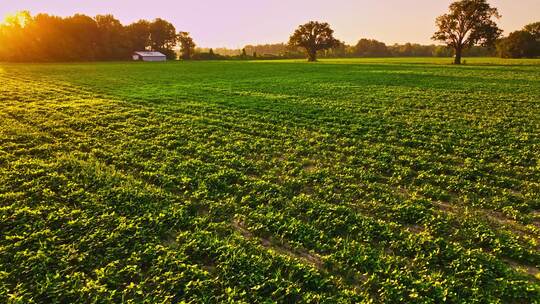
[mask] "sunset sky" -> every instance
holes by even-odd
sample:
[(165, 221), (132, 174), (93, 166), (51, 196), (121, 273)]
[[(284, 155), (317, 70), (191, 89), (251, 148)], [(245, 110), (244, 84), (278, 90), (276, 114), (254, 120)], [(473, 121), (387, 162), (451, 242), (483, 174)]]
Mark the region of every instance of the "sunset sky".
[[(177, 29), (190, 32), (200, 47), (222, 47), (237, 48), (249, 44), (286, 42), (289, 36), (298, 25), (310, 20), (328, 21), (335, 31), (336, 37), (351, 44), (355, 43), (359, 38), (375, 38), (388, 44), (408, 42), (431, 43), (430, 38), (434, 30), (434, 21), (437, 16), (447, 11), (450, 1), (444, 0), (332, 0), (276, 0), (270, 1), (248, 0), (238, 0), (220, 1), (216, 0), (198, 1), (168, 0), (148, 1), (126, 0), (0, 0), (0, 18), (21, 10), (29, 10), (33, 15), (41, 12), (64, 16), (81, 13), (93, 16), (97, 14), (113, 14), (125, 24), (141, 19), (163, 18), (173, 23)], [(490, 0), (491, 4), (498, 8), (503, 17), (498, 24), (507, 32), (519, 29), (528, 23), (540, 21), (540, 0)]]

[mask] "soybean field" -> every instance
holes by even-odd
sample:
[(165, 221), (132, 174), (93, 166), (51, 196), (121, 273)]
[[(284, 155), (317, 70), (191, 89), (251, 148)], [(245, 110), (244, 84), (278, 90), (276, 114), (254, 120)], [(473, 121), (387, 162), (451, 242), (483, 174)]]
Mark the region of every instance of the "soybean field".
[(326, 59), (316, 63), (293, 61), (218, 61), (147, 63), (0, 64), (0, 303), (376, 303), (540, 303), (540, 60), (467, 59), (465, 66), (448, 65), (451, 59)]

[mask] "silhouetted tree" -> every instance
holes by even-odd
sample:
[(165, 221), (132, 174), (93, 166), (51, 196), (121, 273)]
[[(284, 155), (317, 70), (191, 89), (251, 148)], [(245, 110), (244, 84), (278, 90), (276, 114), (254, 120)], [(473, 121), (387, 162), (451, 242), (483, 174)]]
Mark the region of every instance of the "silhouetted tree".
[(523, 30), (531, 34), (534, 38), (536, 43), (535, 44), (535, 52), (534, 56), (536, 57), (540, 56), (540, 22), (537, 22), (526, 25)]
[(333, 48), (341, 44), (341, 42), (333, 37), (333, 32), (328, 23), (323, 23), (312, 21), (302, 25), (300, 25), (290, 38), (289, 41), (289, 46), (302, 48), (306, 51), (309, 62), (316, 61), (317, 53), (319, 51)]
[(389, 52), (387, 46), (382, 42), (372, 39), (360, 39), (354, 49), (354, 54), (358, 56), (365, 57), (380, 57), (387, 56)]
[(497, 55), (503, 58), (521, 58), (526, 57), (530, 58), (540, 56), (540, 22), (536, 22), (525, 26), (522, 30), (510, 33), (507, 37), (500, 39), (497, 43)]
[[(68, 38), (65, 26), (65, 20), (59, 17), (47, 15), (48, 14), (39, 14), (27, 22), (23, 30), (27, 39), (32, 39), (33, 41), (31, 49), (33, 50), (24, 54), (24, 58), (20, 58), (19, 60), (30, 61), (65, 61), (74, 60), (71, 55), (71, 45), (74, 41)], [(15, 46), (18, 42), (14, 42)]]
[(535, 41), (535, 50), (534, 55), (535, 57), (540, 56), (540, 22), (536, 22), (526, 25), (523, 29), (523, 30), (529, 33), (534, 37)]
[(165, 54), (168, 59), (176, 59), (176, 54), (173, 49), (177, 45), (177, 40), (176, 29), (172, 24), (165, 20), (158, 18), (149, 24), (150, 38), (150, 43), (151, 49), (155, 51), (159, 51)]
[(65, 18), (63, 24), (64, 28), (65, 38), (68, 42), (65, 50), (68, 51), (68, 60), (83, 61), (89, 61), (98, 59), (99, 32), (97, 24), (95, 20), (87, 15), (76, 14), (73, 16)]
[(94, 18), (97, 24), (99, 35), (99, 47), (98, 51), (99, 53), (98, 58), (101, 60), (116, 60), (127, 59), (132, 51), (128, 40), (128, 36), (125, 29), (118, 19), (111, 15), (99, 15)]
[(147, 50), (150, 46), (150, 22), (146, 20), (140, 20), (127, 26), (126, 29), (127, 38), (129, 41), (131, 51), (142, 51)]
[(540, 22), (536, 22), (526, 25), (523, 29), (523, 30), (530, 33), (536, 40), (540, 40)]
[(188, 60), (192, 58), (194, 53), (195, 53), (195, 49), (196, 45), (191, 37), (190, 37), (188, 32), (180, 32), (178, 35), (178, 40), (180, 44), (181, 57), (185, 60)]
[(512, 32), (508, 36), (501, 39), (497, 42), (497, 55), (503, 58), (524, 58), (522, 57), (531, 58), (540, 56), (540, 22), (536, 22), (525, 26), (522, 30)]
[(439, 30), (433, 35), (432, 39), (444, 42), (449, 46), (453, 48), (455, 52), (454, 64), (461, 64), (461, 59), (463, 50), (471, 46), (478, 44), (484, 46), (492, 46), (502, 32), (492, 18), (500, 18), (497, 9), (490, 6), (486, 0), (461, 0), (451, 4), (449, 8), (449, 13), (443, 15), (437, 18), (436, 23)]
[(508, 37), (501, 39), (497, 44), (497, 53), (500, 57), (505, 58), (531, 58), (537, 56), (538, 51), (537, 42), (533, 35), (526, 31), (522, 30), (510, 33)]

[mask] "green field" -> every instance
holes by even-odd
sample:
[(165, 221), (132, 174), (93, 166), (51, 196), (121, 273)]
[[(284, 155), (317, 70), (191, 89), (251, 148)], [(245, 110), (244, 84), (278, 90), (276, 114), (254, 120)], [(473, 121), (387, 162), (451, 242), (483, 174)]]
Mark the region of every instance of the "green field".
[(540, 303), (540, 60), (467, 59), (466, 66), (447, 65), (451, 59), (405, 59), (325, 60), (312, 64), (299, 61), (60, 64), (0, 64), (0, 303), (102, 303), (113, 302), (154, 303), (273, 302), (351, 303), (364, 302), (407, 303)]

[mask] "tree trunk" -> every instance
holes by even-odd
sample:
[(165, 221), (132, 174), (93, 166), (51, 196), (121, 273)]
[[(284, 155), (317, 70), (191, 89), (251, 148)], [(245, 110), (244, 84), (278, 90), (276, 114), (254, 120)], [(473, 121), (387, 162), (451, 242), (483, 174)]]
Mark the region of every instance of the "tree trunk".
[(308, 49), (307, 51), (308, 57), (308, 61), (311, 62), (315, 62), (316, 60), (316, 50)]
[(461, 64), (462, 54), (462, 49), (461, 47), (457, 47), (456, 49), (455, 47), (455, 51), (454, 64), (459, 65)]

